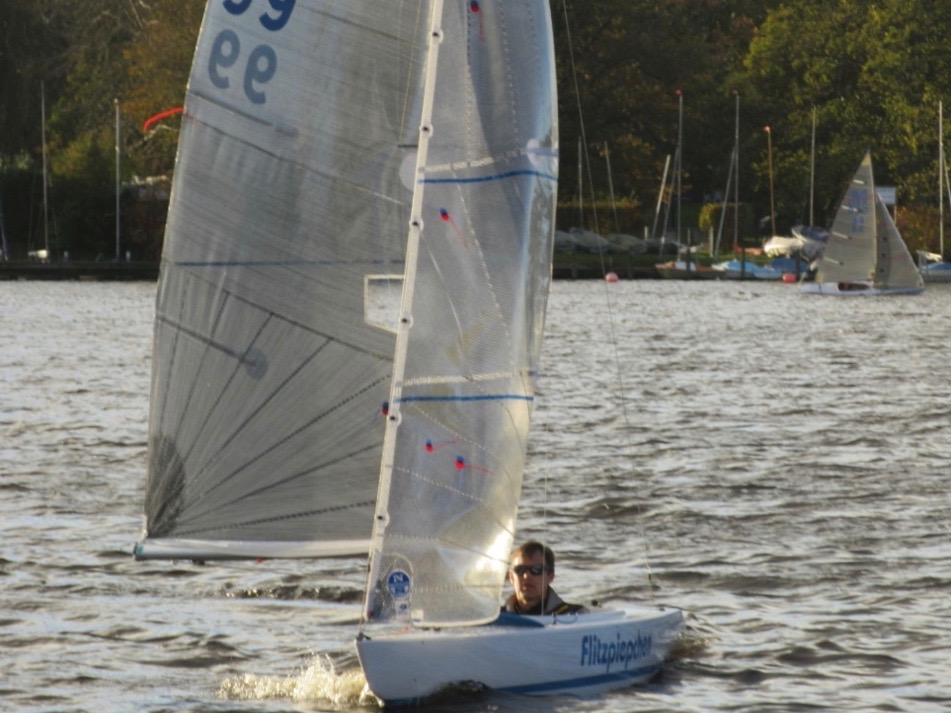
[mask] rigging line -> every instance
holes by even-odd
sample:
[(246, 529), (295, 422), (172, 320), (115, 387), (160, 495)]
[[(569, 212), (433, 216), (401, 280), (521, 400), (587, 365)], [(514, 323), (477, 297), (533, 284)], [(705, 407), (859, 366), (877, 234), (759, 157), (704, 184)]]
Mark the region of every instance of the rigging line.
[[(610, 339), (613, 348), (618, 387), (619, 401), (629, 449), (631, 444), (630, 437), (632, 428), (628, 412), (615, 324), (614, 312), (609, 292), (609, 284), (605, 278), (602, 282), (607, 310)], [(580, 89), (567, 8), (567, 0), (562, 0), (562, 7), (564, 18), (570, 68), (575, 94), (577, 111), (582, 142), (583, 157), (587, 159), (586, 139), (583, 110), (581, 104)], [(635, 505), (638, 515), (637, 519), (640, 537), (644, 550), (645, 569), (647, 573), (648, 589), (652, 605), (656, 605), (655, 594), (656, 585), (650, 565), (650, 553), (645, 524), (645, 513), (641, 500), (636, 500)], [(599, 240), (599, 252), (603, 275), (606, 274), (603, 250)], [(590, 160), (586, 160), (587, 171), (593, 199), (593, 184), (590, 166)], [(597, 210), (592, 199), (595, 232), (599, 234), (597, 218)]]

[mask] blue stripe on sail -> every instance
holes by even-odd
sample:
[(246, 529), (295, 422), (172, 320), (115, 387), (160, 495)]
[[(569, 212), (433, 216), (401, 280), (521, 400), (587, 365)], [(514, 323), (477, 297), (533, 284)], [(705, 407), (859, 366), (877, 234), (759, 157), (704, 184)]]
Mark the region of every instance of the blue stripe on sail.
[(420, 179), (419, 183), (426, 184), (453, 183), (472, 183), (487, 182), (525, 175), (538, 177), (553, 182), (557, 182), (557, 176), (532, 170), (524, 169), (489, 176), (466, 178), (428, 178)]
[(533, 401), (535, 397), (517, 394), (488, 394), (490, 395), (450, 396), (405, 396), (398, 399), (398, 403), (421, 402), (478, 401), (503, 400), (510, 400)]

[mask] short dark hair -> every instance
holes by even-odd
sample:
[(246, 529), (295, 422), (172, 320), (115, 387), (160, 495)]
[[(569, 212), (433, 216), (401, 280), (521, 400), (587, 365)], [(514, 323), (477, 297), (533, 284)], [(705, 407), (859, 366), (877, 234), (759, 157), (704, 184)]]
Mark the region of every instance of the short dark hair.
[(511, 558), (513, 560), (517, 557), (525, 559), (537, 554), (543, 554), (545, 569), (548, 574), (554, 574), (555, 570), (555, 556), (553, 551), (547, 546), (537, 541), (531, 540), (524, 543), (512, 553)]

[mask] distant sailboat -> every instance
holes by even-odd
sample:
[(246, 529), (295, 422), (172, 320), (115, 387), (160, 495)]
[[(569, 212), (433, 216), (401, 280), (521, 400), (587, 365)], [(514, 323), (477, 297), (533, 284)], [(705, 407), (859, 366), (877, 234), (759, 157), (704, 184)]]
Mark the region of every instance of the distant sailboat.
[(28, 257), (33, 260), (37, 260), (41, 262), (48, 262), (50, 255), (49, 226), (49, 166), (47, 146), (45, 84), (41, 82), (41, 138), (42, 160), (42, 201), (43, 247), (34, 249), (28, 251)]
[(813, 282), (803, 284), (800, 289), (803, 293), (851, 296), (867, 296), (891, 294), (914, 294), (922, 292), (924, 288), (922, 279), (907, 248), (884, 203), (875, 190), (871, 155), (866, 153), (853, 178), (838, 209)]
[(797, 262), (792, 263), (793, 271), (802, 278), (808, 276), (806, 263), (811, 262), (821, 254), (828, 237), (828, 231), (824, 228), (815, 225), (814, 205), (817, 110), (813, 108), (812, 117), (811, 140), (809, 172), (809, 219), (806, 225), (799, 224), (791, 227), (791, 236), (774, 235), (763, 244), (764, 254), (774, 257), (794, 256)]
[[(925, 282), (951, 282), (951, 263), (944, 260), (944, 213), (946, 180), (949, 175), (945, 158), (943, 136), (943, 115), (942, 102), (939, 101), (938, 112), (939, 157), (938, 162), (939, 245), (939, 252), (936, 256), (926, 255), (927, 261), (920, 266), (919, 270)], [(951, 204), (951, 184), (948, 184), (948, 199)], [(920, 250), (918, 256), (923, 256)]]
[[(768, 265), (761, 265), (746, 259), (746, 254), (739, 240), (740, 205), (739, 196), (740, 100), (739, 92), (734, 89), (735, 105), (735, 116), (734, 147), (732, 152), (727, 184), (722, 206), (715, 250), (715, 254), (719, 253), (731, 184), (733, 188), (734, 215), (733, 232), (733, 252), (740, 252), (740, 257), (719, 262), (711, 265), (724, 279), (755, 280), (782, 280), (783, 273)], [(772, 163), (770, 158), (770, 173), (772, 186)]]
[(679, 89), (675, 92), (678, 99), (678, 141), (675, 156), (675, 164), (672, 179), (672, 188), (676, 202), (676, 232), (677, 246), (680, 255), (674, 260), (663, 263), (656, 264), (655, 269), (660, 277), (671, 279), (715, 279), (719, 274), (708, 265), (699, 265), (693, 254), (693, 249), (688, 238), (686, 246), (682, 240), (682, 189), (683, 166), (682, 162), (683, 150), (683, 92)]
[(550, 280), (558, 164), (557, 106), (553, 36), (547, 0), (316, 1), (272, 4), (264, 14), (248, 3), (208, 2), (186, 100), (156, 308), (144, 537), (134, 550), (138, 558), (306, 557), (369, 553), (365, 599), (355, 645), (370, 690), (387, 704), (413, 701), (461, 680), (524, 694), (591, 693), (647, 680), (658, 672), (684, 625), (681, 611), (656, 607), (541, 617), (500, 615), (501, 596), (513, 544)]

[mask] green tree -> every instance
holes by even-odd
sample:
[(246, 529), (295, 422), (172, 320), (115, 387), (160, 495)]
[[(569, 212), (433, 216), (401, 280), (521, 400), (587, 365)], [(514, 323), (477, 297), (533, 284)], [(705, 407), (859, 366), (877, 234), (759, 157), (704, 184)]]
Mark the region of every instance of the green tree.
[(695, 195), (724, 188), (733, 141), (733, 76), (745, 55), (757, 23), (776, 1), (728, 2), (724, 0), (671, 0), (662, 4), (645, 0), (565, 0), (563, 14), (555, 3), (556, 49), (558, 60), (562, 157), (560, 196), (563, 202), (577, 197), (577, 139), (584, 134), (593, 177), (586, 192), (605, 197), (608, 186), (601, 152), (609, 145), (615, 194), (642, 205), (642, 221), (649, 222), (667, 155), (673, 155), (677, 144), (678, 104), (675, 90), (684, 91), (684, 184)]
[[(926, 0), (805, 0), (785, 5), (770, 13), (758, 32), (745, 61), (744, 82), (757, 116), (774, 124), (774, 158), (778, 211), (790, 222), (803, 219), (808, 184), (810, 137), (813, 110), (817, 117), (816, 152), (816, 222), (828, 222), (843, 191), (842, 183), (850, 176), (865, 149), (872, 150), (878, 184), (897, 184), (900, 202), (932, 201), (936, 191), (937, 102), (949, 90), (951, 58), (945, 39), (951, 29), (951, 6)], [(767, 181), (765, 159), (755, 163), (754, 172), (761, 192)]]
[(131, 123), (130, 153), (142, 175), (171, 175), (178, 138), (178, 119), (157, 123), (153, 129), (143, 135), (142, 127), (146, 119), (164, 110), (183, 106), (187, 82), (205, 5), (205, 0), (157, 0), (151, 4), (151, 13), (142, 30), (124, 52), (125, 70), (122, 108)]

